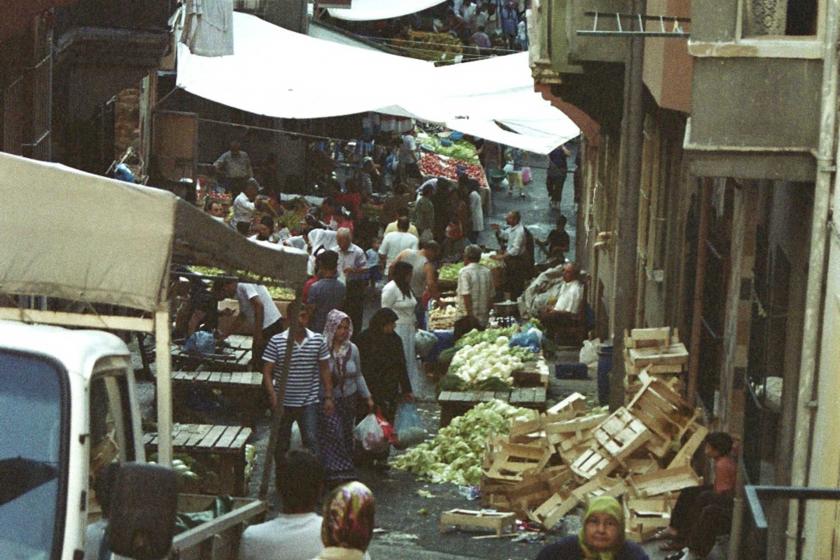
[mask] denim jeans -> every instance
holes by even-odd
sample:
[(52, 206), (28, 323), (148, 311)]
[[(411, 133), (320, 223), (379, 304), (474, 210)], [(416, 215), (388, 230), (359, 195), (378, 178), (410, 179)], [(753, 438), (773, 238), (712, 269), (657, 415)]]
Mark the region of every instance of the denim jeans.
[(297, 421), (300, 430), (303, 446), (315, 455), (319, 457), (318, 440), (318, 409), (322, 406), (319, 402), (301, 407), (284, 407), (283, 415), (279, 427), (277, 444), (275, 449), (276, 483), (278, 487), (284, 478), (286, 459), (286, 454), (290, 448), (292, 424)]

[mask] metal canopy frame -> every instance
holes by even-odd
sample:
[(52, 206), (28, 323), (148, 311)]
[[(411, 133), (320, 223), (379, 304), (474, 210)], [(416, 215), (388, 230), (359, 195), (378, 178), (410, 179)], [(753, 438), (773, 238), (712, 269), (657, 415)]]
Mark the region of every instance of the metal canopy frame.
[[(582, 36), (607, 37), (653, 37), (686, 39), (690, 37), (690, 32), (684, 31), (681, 24), (690, 23), (690, 18), (661, 15), (649, 15), (614, 12), (587, 11), (584, 15), (593, 17), (593, 28), (588, 30), (577, 30), (576, 34)], [(607, 30), (597, 28), (600, 21), (605, 19), (615, 22), (617, 29)], [(646, 30), (646, 22), (659, 22), (658, 30)], [(622, 20), (627, 20), (623, 25)]]

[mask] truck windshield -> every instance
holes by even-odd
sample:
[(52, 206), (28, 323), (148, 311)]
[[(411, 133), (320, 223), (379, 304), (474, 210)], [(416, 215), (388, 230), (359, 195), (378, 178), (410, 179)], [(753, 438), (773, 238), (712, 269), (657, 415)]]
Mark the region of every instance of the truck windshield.
[(56, 536), (59, 528), (58, 501), (62, 491), (63, 477), (59, 476), (62, 451), (62, 373), (56, 365), (40, 357), (0, 350), (0, 559), (48, 559), (54, 556)]

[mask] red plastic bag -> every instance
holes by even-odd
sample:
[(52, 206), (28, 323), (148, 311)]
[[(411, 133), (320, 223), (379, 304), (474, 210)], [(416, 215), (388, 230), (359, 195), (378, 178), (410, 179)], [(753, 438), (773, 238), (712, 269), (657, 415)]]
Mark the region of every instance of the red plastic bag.
[(384, 437), (390, 444), (394, 444), (397, 440), (395, 431), (394, 431), (393, 427), (382, 414), (380, 409), (377, 408), (375, 416), (376, 420), (383, 432)]

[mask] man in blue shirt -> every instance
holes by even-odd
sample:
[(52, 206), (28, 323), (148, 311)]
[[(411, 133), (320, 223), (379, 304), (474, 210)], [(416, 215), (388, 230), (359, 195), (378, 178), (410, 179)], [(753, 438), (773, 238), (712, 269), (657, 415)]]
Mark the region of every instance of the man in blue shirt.
[(337, 277), (338, 253), (328, 249), (319, 256), (319, 279), (310, 287), (307, 297), (307, 303), (314, 307), (310, 325), (313, 331), (319, 333), (323, 332), (328, 313), (334, 309), (344, 310), (345, 297), (347, 292), (346, 287)]

